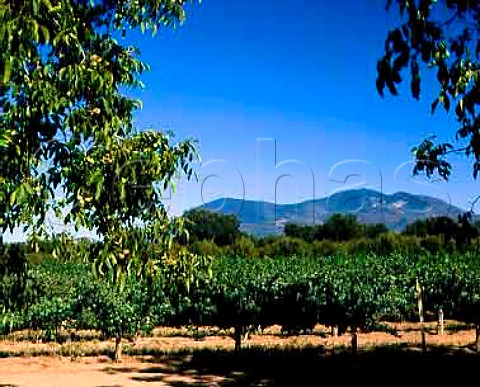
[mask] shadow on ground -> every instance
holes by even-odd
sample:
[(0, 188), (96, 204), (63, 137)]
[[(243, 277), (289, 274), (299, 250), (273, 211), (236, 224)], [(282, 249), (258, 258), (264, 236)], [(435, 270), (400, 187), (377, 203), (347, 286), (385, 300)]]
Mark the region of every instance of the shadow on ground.
[[(453, 383), (457, 385), (475, 380), (480, 364), (480, 355), (467, 348), (439, 347), (429, 348), (428, 353), (424, 354), (417, 348), (396, 346), (379, 348), (361, 352), (356, 357), (344, 350), (337, 353), (326, 353), (322, 348), (286, 349), (247, 349), (239, 354), (227, 351), (200, 350), (190, 354), (155, 356), (147, 360), (148, 366), (140, 369), (130, 379), (147, 384), (151, 382), (161, 382), (173, 387), (214, 386), (285, 386), (292, 387), (321, 386), (328, 382), (333, 382), (341, 385), (354, 382), (361, 385), (419, 384), (423, 383), (427, 385)], [(104, 372), (132, 372), (129, 368), (119, 369), (105, 368)]]

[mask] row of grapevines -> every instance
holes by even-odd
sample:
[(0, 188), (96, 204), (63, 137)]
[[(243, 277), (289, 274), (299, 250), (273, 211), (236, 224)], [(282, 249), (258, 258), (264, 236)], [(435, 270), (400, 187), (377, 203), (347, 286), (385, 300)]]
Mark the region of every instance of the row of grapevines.
[[(88, 267), (80, 264), (45, 261), (39, 266), (30, 269), (22, 278), (23, 289), (19, 288), (15, 277), (4, 273), (0, 288), (0, 299), (3, 303), (0, 328), (3, 333), (17, 329), (31, 328), (41, 330), (49, 338), (56, 337), (59, 328), (100, 330), (106, 337), (123, 337), (149, 331), (156, 325), (210, 325), (225, 328), (234, 328), (236, 347), (240, 348), (242, 337), (249, 327), (263, 327), (279, 324), (288, 332), (311, 329), (318, 323), (337, 327), (340, 333), (350, 331), (355, 346), (357, 330), (369, 330), (384, 329), (383, 322), (387, 320), (409, 320), (418, 318), (417, 283), (423, 288), (422, 297), (424, 310), (433, 312), (442, 309), (447, 317), (480, 325), (480, 259), (473, 255), (430, 255), (418, 256), (396, 255), (379, 256), (366, 254), (357, 256), (341, 255), (322, 258), (303, 257), (252, 259), (224, 257), (215, 260), (211, 269), (197, 272), (195, 281), (188, 287), (183, 286), (181, 281), (165, 280), (165, 276), (138, 281), (131, 279), (126, 282), (125, 289), (121, 291), (94, 277)], [(14, 292), (18, 292), (16, 302), (9, 302)]]
[(341, 255), (323, 258), (292, 258), (258, 259), (222, 258), (215, 263), (212, 279), (206, 277), (189, 294), (184, 306), (176, 316), (180, 323), (206, 324), (235, 328), (235, 339), (239, 349), (242, 335), (247, 327), (268, 326), (275, 324), (282, 325), (288, 332), (311, 328), (318, 323), (338, 327), (340, 333), (350, 330), (355, 343), (357, 330), (387, 329), (382, 323), (387, 320), (409, 320), (418, 318), (418, 303), (416, 284), (420, 283), (423, 289), (422, 295), (424, 310), (433, 312), (442, 309), (447, 317), (476, 323), (480, 318), (480, 273), (479, 259), (472, 255), (403, 256), (399, 255), (382, 256), (368, 255), (354, 256)]

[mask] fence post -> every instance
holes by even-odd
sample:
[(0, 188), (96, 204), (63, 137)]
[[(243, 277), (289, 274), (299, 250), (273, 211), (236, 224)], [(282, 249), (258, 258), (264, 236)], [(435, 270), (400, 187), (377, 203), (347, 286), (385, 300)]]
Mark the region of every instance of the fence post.
[(422, 340), (422, 350), (425, 354), (427, 349), (426, 344), (426, 336), (424, 320), (423, 298), (423, 289), (417, 277), (416, 283), (416, 287), (417, 301), (419, 317), (420, 321)]
[(443, 335), (444, 335), (444, 313), (442, 308), (441, 309), (440, 307), (438, 315), (439, 315), (440, 334)]

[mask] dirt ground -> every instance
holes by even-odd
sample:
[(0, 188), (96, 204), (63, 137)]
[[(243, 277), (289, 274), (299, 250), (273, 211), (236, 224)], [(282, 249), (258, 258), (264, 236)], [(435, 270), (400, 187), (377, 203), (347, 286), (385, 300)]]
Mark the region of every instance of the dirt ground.
[(82, 358), (74, 361), (66, 357), (49, 357), (44, 356), (32, 358), (9, 358), (0, 360), (0, 386), (36, 387), (59, 387), (68, 386), (75, 387), (86, 386), (90, 387), (99, 386), (111, 387), (118, 386), (144, 386), (147, 381), (149, 386), (173, 386), (182, 383), (186, 385), (195, 383), (212, 386), (216, 386), (225, 379), (214, 375), (204, 375), (198, 376), (193, 371), (191, 376), (182, 374), (167, 374), (163, 371), (169, 368), (169, 363), (156, 363), (155, 366), (159, 371), (152, 370), (151, 357), (125, 357), (121, 364), (112, 363), (108, 357), (103, 356)]
[[(279, 335), (278, 327), (271, 328), (266, 334), (252, 336), (245, 344), (245, 351), (239, 355), (233, 353), (233, 340), (225, 336), (209, 336), (199, 340), (187, 337), (171, 336), (180, 332), (158, 331), (154, 337), (140, 339), (134, 344), (125, 344), (126, 353), (121, 364), (113, 363), (107, 355), (113, 343), (95, 340), (58, 344), (35, 343), (18, 339), (0, 341), (0, 386), (38, 387), (75, 386), (168, 386), (177, 387), (200, 386), (223, 386), (318, 385), (318, 372), (324, 377), (347, 378), (355, 376), (356, 382), (363, 376), (368, 377), (370, 370), (391, 379), (394, 374), (398, 378), (407, 377), (407, 373), (399, 372), (403, 367), (411, 371), (417, 367), (431, 383), (432, 371), (443, 383), (448, 376), (458, 383), (460, 375), (466, 375), (471, 366), (478, 370), (480, 358), (471, 348), (475, 335), (474, 331), (451, 323), (443, 335), (437, 334), (435, 325), (428, 325), (427, 341), (429, 348), (427, 355), (422, 355), (420, 350), (421, 334), (417, 324), (401, 324), (398, 336), (377, 332), (359, 334), (360, 355), (355, 359), (347, 352), (351, 336), (345, 335), (338, 337), (321, 334), (327, 330), (319, 327), (313, 335), (286, 337)], [(356, 370), (352, 374), (345, 370)]]

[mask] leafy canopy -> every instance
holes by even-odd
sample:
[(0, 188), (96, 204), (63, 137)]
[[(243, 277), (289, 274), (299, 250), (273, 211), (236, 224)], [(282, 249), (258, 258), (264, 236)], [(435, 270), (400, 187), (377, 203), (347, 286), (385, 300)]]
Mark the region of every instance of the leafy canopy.
[(168, 247), (171, 236), (178, 231), (179, 222), (171, 225), (162, 202), (162, 193), (181, 171), (192, 178), (192, 162), (198, 158), (194, 141), (174, 143), (169, 135), (154, 130), (140, 131), (135, 128), (133, 118), (135, 110), (141, 107), (140, 101), (128, 96), (125, 91), (142, 87), (140, 76), (149, 67), (141, 61), (138, 48), (127, 43), (128, 32), (134, 29), (149, 30), (154, 33), (162, 26), (176, 26), (184, 20), (186, 0), (102, 0), (0, 0), (0, 233), (23, 224), (33, 236), (48, 232), (44, 221), (53, 210), (63, 222), (97, 231), (103, 242), (103, 250), (95, 252), (99, 271), (106, 267), (121, 272), (134, 266), (138, 269), (144, 266), (140, 252), (142, 240), (154, 241)]
[(226, 215), (203, 209), (192, 209), (184, 213), (184, 218), (187, 223), (185, 227), (188, 231), (190, 238), (192, 242), (196, 241), (209, 240), (215, 243), (219, 246), (224, 246), (232, 244), (240, 234), (240, 221), (235, 215), (231, 214)]
[(451, 166), (446, 157), (449, 153), (460, 153), (473, 158), (473, 176), (476, 178), (480, 169), (480, 120), (477, 107), (480, 103), (480, 3), (475, 0), (388, 0), (387, 8), (395, 7), (401, 18), (401, 25), (390, 31), (385, 42), (385, 54), (378, 62), (377, 90), (383, 96), (386, 88), (392, 95), (397, 95), (397, 85), (402, 82), (402, 73), (409, 72), (411, 81), (411, 92), (414, 98), (419, 99), (421, 91), (421, 72), (427, 68), (436, 73), (439, 89), (438, 95), (432, 103), (432, 113), (441, 105), (447, 112), (454, 110), (458, 125), (454, 143), (438, 143), (433, 139), (427, 139), (414, 149), (416, 160), (415, 173), (425, 173), (429, 177), (436, 173), (446, 180), (451, 174)]

